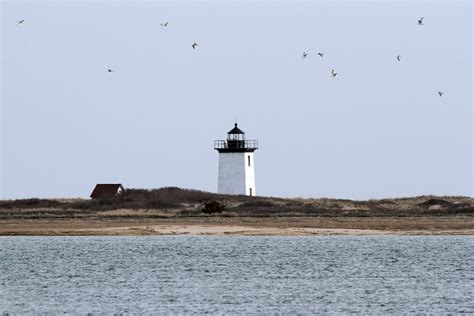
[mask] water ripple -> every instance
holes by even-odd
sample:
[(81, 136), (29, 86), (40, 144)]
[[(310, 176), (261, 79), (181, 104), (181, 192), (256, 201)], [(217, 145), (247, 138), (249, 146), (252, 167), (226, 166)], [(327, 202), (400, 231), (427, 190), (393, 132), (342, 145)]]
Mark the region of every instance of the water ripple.
[(193, 314), (197, 313), (234, 314), (341, 314), (474, 313), (473, 302), (474, 274), (473, 270), (474, 244), (472, 237), (445, 237), (439, 236), (405, 237), (384, 236), (370, 237), (199, 237), (180, 236), (172, 237), (0, 237), (0, 312), (15, 314), (105, 314)]

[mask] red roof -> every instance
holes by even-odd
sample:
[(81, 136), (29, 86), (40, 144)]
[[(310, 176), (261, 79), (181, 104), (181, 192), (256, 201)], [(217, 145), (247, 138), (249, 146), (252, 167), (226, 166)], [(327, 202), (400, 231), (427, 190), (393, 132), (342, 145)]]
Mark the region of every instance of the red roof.
[(96, 198), (113, 197), (117, 195), (122, 191), (124, 190), (122, 184), (97, 184), (92, 192), (90, 196), (92, 198)]

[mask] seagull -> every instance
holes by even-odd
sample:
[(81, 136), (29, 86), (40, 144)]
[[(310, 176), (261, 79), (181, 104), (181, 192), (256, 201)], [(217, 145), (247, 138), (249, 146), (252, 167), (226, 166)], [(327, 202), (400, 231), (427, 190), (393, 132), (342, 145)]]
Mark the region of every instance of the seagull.
[(423, 25), (423, 21), (424, 17), (421, 17), (420, 21), (419, 19), (418, 21), (418, 25)]
[(305, 52), (304, 51), (302, 57), (303, 59), (307, 58), (307, 55), (309, 55)]
[(17, 23), (18, 27), (19, 26), (23, 24), (25, 20), (18, 20)]
[(318, 55), (322, 58), (324, 55), (324, 53), (319, 52)]
[(198, 45), (195, 41), (192, 45), (192, 48), (195, 49)]
[(439, 91), (438, 93), (440, 97), (444, 94), (443, 92)]
[(112, 69), (108, 69), (106, 70), (110, 73), (114, 71)]
[(166, 29), (168, 25), (168, 21), (164, 23), (161, 23), (161, 27), (164, 29)]
[(333, 78), (336, 77), (337, 74), (334, 69), (332, 69), (331, 74)]
[(396, 56), (396, 57), (399, 62), (401, 60), (401, 56), (399, 55)]

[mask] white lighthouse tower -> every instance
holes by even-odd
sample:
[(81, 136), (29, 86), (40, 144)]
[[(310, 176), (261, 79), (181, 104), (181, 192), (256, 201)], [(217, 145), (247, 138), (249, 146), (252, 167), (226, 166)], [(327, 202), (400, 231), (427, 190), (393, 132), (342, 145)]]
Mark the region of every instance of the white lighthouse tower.
[(254, 152), (258, 147), (258, 140), (245, 140), (245, 133), (237, 127), (237, 123), (235, 123), (235, 127), (227, 133), (227, 140), (214, 140), (214, 147), (219, 153), (218, 188), (218, 194), (243, 195), (256, 196), (254, 163)]

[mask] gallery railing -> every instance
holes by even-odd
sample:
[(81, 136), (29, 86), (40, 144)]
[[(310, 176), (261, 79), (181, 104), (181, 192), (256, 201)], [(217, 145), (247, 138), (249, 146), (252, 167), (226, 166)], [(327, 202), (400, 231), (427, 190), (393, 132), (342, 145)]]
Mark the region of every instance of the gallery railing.
[(258, 140), (215, 140), (214, 143), (214, 149), (258, 149)]

